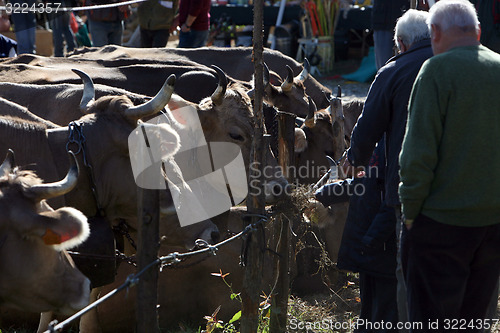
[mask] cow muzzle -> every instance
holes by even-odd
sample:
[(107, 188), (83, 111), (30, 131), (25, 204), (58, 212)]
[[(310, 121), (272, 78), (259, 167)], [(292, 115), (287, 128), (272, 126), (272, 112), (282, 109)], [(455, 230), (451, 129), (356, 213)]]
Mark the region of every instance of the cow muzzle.
[(286, 180), (282, 181), (278, 180), (273, 180), (268, 182), (264, 184), (265, 200), (266, 204), (273, 204), (282, 199), (290, 196), (292, 188), (290, 184)]
[(80, 283), (80, 288), (79, 297), (72, 302), (58, 311), (56, 311), (62, 315), (66, 315), (68, 316), (73, 314), (80, 310), (89, 305), (90, 301), (90, 297), (91, 285), (89, 278), (84, 278), (81, 284)]

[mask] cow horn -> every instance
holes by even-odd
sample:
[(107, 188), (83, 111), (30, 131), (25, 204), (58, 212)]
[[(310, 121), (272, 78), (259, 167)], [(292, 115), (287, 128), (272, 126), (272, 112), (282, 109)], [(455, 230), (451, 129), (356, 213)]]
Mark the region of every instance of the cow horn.
[(270, 72), (268, 67), (266, 63), (264, 63), (263, 81), (263, 85), (265, 89), (269, 84), (270, 82)]
[(292, 68), (288, 65), (286, 65), (287, 71), (288, 73), (286, 78), (284, 82), (282, 83), (281, 88), (283, 92), (290, 92), (293, 86), (293, 78), (294, 80), (293, 72)]
[(127, 117), (135, 119), (140, 119), (147, 116), (155, 114), (162, 110), (167, 104), (169, 102), (174, 89), (176, 78), (175, 74), (171, 74), (167, 79), (159, 91), (152, 99), (145, 103), (137, 106), (133, 106), (127, 109), (126, 112)]
[(338, 87), (337, 98), (341, 98), (341, 87), (339, 84)]
[(228, 83), (226, 74), (218, 66), (212, 65), (211, 68), (213, 68), (216, 72), (219, 80), (217, 88), (211, 96), (212, 102), (216, 105), (221, 105), (223, 101), (226, 91)]
[(335, 169), (338, 165), (336, 161), (328, 155), (325, 155), (328, 161), (330, 168), (330, 170), (335, 170)]
[(310, 64), (306, 57), (304, 60), (303, 69), (299, 75), (298, 74), (297, 78), (300, 82), (304, 82), (307, 78), (310, 70)]
[(315, 112), (317, 111), (317, 108), (314, 102), (311, 97), (308, 96), (308, 103), (309, 107), (308, 110), (308, 114), (305, 120), (305, 126), (309, 128), (314, 128), (316, 124)]
[(95, 89), (94, 84), (91, 78), (84, 72), (77, 69), (72, 69), (72, 71), (78, 75), (81, 79), (84, 85), (84, 88), (82, 98), (80, 104), (80, 109), (83, 113), (87, 113), (88, 108), (90, 107), (95, 100)]
[(29, 192), (38, 200), (47, 199), (63, 195), (69, 192), (76, 186), (78, 178), (79, 170), (78, 164), (75, 157), (74, 153), (70, 151), (69, 156), (70, 165), (69, 170), (67, 174), (63, 180), (57, 182), (44, 184), (34, 185), (30, 187)]
[(14, 159), (14, 153), (12, 149), (9, 149), (3, 162), (0, 166), (0, 177), (3, 177), (7, 175), (11, 172), (14, 165), (15, 164)]

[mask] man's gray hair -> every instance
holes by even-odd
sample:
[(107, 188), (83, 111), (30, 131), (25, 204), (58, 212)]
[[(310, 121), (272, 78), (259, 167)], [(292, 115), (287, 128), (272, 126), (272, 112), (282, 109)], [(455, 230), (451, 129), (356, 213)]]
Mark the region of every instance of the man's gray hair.
[(473, 4), (467, 0), (441, 0), (436, 3), (429, 11), (428, 25), (430, 30), (432, 24), (439, 26), (443, 32), (452, 27), (457, 27), (465, 31), (470, 31), (475, 30), (478, 34), (479, 30), (479, 22), (476, 11)]
[(397, 21), (395, 29), (394, 40), (397, 47), (401, 50), (401, 46), (398, 39), (399, 39), (408, 47), (414, 43), (422, 40), (430, 38), (430, 33), (429, 29), (427, 25), (427, 20), (429, 16), (429, 12), (412, 9), (407, 10)]

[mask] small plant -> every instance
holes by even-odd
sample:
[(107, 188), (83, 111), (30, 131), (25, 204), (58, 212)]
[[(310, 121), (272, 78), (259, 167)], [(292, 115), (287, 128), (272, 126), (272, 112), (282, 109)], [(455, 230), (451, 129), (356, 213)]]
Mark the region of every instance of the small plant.
[[(211, 316), (205, 316), (204, 318), (207, 322), (205, 329), (200, 333), (212, 333), (219, 329), (223, 333), (239, 333), (236, 323), (241, 319), (241, 310), (235, 313), (231, 319), (226, 324), (222, 321), (217, 319), (216, 317), (221, 307), (220, 305)], [(264, 293), (260, 296), (263, 300), (259, 305), (259, 311), (260, 315), (259, 317), (258, 332), (265, 333), (269, 332), (270, 309), (271, 305), (271, 295), (267, 295)], [(231, 285), (225, 278), (231, 273), (223, 273), (221, 269), (218, 273), (211, 273), (211, 275), (219, 277), (223, 280), (230, 290), (230, 300), (236, 300), (242, 303), (241, 294), (239, 293), (235, 293)]]

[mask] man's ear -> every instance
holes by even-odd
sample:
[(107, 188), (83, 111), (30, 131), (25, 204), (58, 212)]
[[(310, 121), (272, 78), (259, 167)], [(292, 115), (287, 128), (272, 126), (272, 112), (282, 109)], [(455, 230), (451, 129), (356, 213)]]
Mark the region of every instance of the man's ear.
[(433, 41), (438, 42), (441, 40), (442, 34), (441, 28), (437, 25), (433, 24), (431, 24), (431, 38)]
[(480, 41), (481, 34), (482, 32), (481, 26), (479, 23), (479, 27), (477, 35), (477, 40)]

